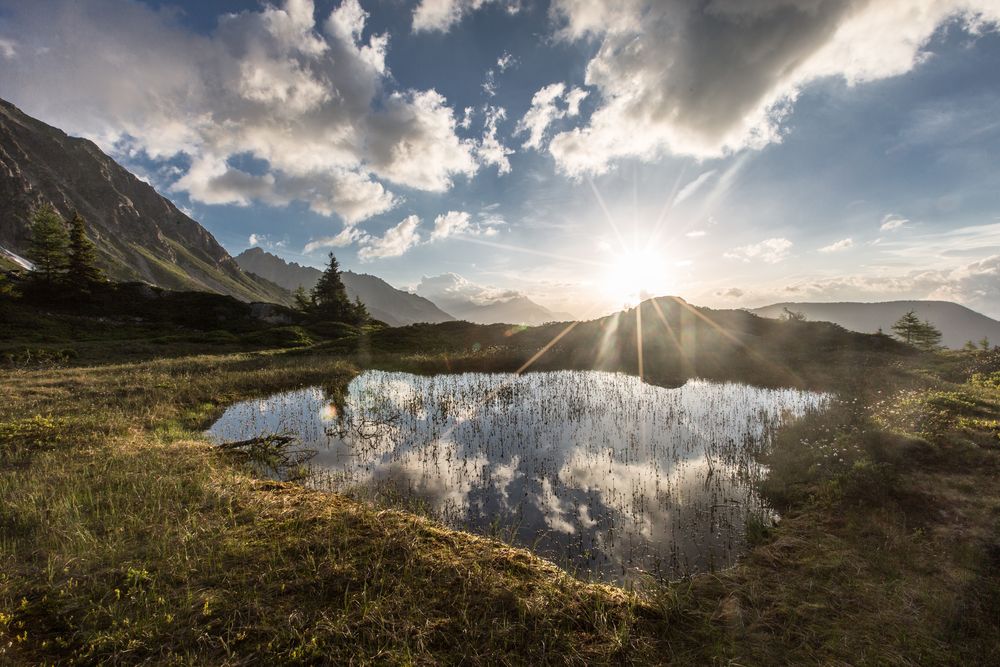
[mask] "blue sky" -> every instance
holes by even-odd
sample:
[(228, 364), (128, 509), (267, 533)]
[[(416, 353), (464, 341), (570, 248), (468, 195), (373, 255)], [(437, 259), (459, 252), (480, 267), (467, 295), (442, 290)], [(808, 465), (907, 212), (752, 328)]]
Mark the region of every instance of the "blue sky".
[(201, 221), (234, 255), (254, 243), (290, 260), (320, 266), (331, 249), (347, 268), (375, 274), (403, 288), (456, 291), (482, 301), (520, 291), (544, 305), (580, 316), (601, 314), (646, 294), (676, 293), (697, 304), (734, 308), (784, 300), (953, 299), (1000, 317), (1000, 8), (991, 0), (765, 0), (755, 3), (628, 0), (613, 4), (580, 0), (367, 0), (244, 2), (0, 0), (0, 96), (70, 133), (89, 137)]

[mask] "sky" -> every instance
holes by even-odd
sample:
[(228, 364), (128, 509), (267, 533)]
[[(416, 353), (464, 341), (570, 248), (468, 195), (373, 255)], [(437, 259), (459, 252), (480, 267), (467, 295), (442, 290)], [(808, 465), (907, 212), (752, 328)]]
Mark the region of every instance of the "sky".
[(1000, 0), (482, 0), (0, 0), (0, 95), (29, 114), (97, 144), (203, 224), (233, 254), (255, 245), (291, 261), (321, 267), (333, 251), (344, 268), (377, 275), (397, 286), (431, 296), (446, 293), (482, 302), (521, 293), (550, 308), (582, 317), (599, 316), (650, 295), (677, 294), (698, 305), (731, 308), (782, 302), (947, 298), (1000, 318)]

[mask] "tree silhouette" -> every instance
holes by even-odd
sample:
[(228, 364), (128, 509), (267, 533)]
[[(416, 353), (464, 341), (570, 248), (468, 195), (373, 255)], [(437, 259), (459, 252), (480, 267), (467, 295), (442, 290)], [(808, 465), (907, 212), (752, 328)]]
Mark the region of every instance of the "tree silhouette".
[(31, 219), (31, 230), (32, 236), (27, 257), (34, 263), (34, 275), (46, 288), (51, 288), (62, 279), (68, 264), (68, 256), (69, 238), (64, 221), (51, 204), (43, 204), (34, 210)]
[(334, 255), (330, 252), (328, 266), (313, 289), (310, 296), (311, 303), (310, 312), (319, 319), (357, 324), (364, 323), (369, 319), (367, 311), (360, 302), (352, 303), (348, 296), (340, 274), (339, 265)]
[(70, 222), (69, 236), (67, 276), (75, 285), (84, 287), (96, 283), (104, 282), (106, 278), (105, 274), (97, 265), (96, 251), (95, 246), (86, 234), (84, 218), (76, 211)]
[(941, 331), (928, 321), (921, 321), (912, 309), (893, 324), (892, 329), (897, 336), (904, 342), (926, 351), (937, 349), (940, 345), (942, 337)]

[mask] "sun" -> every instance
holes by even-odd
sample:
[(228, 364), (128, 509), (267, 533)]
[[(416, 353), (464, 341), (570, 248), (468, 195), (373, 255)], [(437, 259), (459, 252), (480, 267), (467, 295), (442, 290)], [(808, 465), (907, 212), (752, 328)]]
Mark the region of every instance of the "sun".
[(608, 296), (618, 304), (632, 306), (647, 298), (666, 295), (671, 284), (670, 268), (672, 264), (665, 256), (652, 250), (643, 250), (619, 254), (610, 263), (603, 281)]

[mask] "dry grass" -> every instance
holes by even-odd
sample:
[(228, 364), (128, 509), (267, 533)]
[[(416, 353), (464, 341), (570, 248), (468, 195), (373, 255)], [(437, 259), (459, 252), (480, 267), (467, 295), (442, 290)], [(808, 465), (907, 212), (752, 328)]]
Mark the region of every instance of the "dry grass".
[[(870, 479), (848, 470), (815, 476), (799, 492), (779, 525), (737, 569), (638, 593), (581, 582), (519, 548), (441, 527), (403, 512), (381, 511), (340, 497), (259, 479), (203, 442), (197, 430), (225, 404), (245, 396), (350, 377), (357, 370), (352, 362), (328, 356), (259, 353), (5, 373), (0, 391), (0, 662), (79, 664), (660, 664), (926, 664), (981, 663), (997, 650), (997, 535), (1000, 506), (997, 455), (988, 427), (962, 422), (934, 435), (933, 459), (895, 467), (890, 493), (858, 493)], [(995, 415), (1000, 414), (995, 388), (967, 388)], [(405, 360), (383, 359), (380, 365), (405, 365)]]

